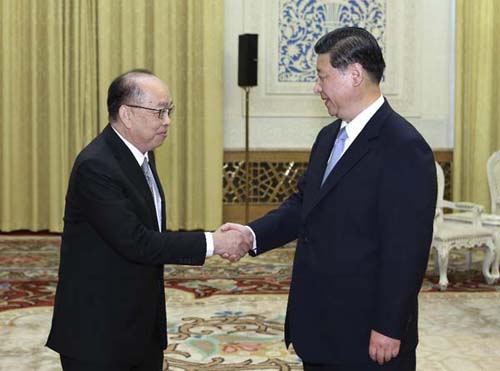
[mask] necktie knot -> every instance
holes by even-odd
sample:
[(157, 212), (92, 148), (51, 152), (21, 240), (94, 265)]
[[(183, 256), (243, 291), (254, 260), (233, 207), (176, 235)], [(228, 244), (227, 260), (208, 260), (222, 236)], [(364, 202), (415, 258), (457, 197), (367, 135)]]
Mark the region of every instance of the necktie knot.
[(336, 141), (340, 141), (340, 142), (344, 143), (348, 136), (347, 133), (345, 125), (344, 127), (340, 129), (339, 133), (336, 139)]

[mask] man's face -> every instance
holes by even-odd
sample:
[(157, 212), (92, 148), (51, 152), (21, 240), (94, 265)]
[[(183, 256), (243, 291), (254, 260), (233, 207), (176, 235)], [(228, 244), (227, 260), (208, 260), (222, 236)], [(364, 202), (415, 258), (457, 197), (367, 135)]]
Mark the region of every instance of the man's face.
[(149, 108), (154, 110), (128, 106), (126, 105), (130, 113), (130, 134), (132, 143), (143, 153), (150, 151), (161, 145), (167, 136), (168, 131), (171, 121), (169, 114), (165, 114), (163, 118), (159, 118), (159, 110), (172, 107), (172, 101), (169, 90), (161, 80), (153, 76), (148, 76), (140, 79), (137, 83), (142, 92), (141, 96), (135, 101), (126, 103), (133, 105)]
[(317, 79), (313, 89), (314, 93), (319, 94), (331, 116), (335, 116), (341, 119), (346, 120), (345, 114), (348, 112), (348, 106), (351, 98), (352, 90), (352, 83), (349, 72), (349, 67), (345, 71), (331, 67), (329, 54), (319, 54), (317, 60)]

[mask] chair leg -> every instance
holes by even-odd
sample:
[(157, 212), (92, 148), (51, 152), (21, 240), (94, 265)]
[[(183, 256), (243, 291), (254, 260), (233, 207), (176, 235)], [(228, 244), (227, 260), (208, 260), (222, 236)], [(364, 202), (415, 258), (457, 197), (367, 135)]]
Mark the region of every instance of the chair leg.
[(439, 287), (441, 291), (445, 291), (447, 288), (449, 282), (447, 278), (447, 272), (449, 256), (449, 249), (438, 246), (440, 247), (436, 247), (438, 257), (439, 271), (440, 276), (439, 281)]
[[(490, 271), (490, 268), (492, 268), (492, 272), (496, 268), (491, 266), (495, 264), (493, 264), (497, 253), (495, 244), (491, 241), (486, 244), (485, 255), (485, 256), (482, 269), (483, 275), (485, 279), (488, 284), (494, 284), (497, 279), (498, 278), (494, 277)], [(497, 268), (498, 270), (498, 265)]]
[(491, 268), (491, 273), (492, 277), (495, 279), (495, 283), (500, 277), (499, 267), (500, 265), (500, 235), (499, 233), (495, 233), (494, 239), (495, 251), (495, 256), (492, 267)]
[(470, 270), (472, 267), (472, 250), (468, 250), (466, 251), (465, 252), (465, 265), (468, 270)]
[(439, 255), (436, 249), (434, 249), (434, 264), (433, 271), (435, 275), (439, 274)]

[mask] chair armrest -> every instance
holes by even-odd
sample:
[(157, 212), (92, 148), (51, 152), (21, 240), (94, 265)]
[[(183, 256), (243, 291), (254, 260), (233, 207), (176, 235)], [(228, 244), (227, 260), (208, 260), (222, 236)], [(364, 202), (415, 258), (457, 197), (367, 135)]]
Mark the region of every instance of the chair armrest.
[(446, 200), (439, 200), (438, 205), (438, 206), (442, 208), (446, 208), (467, 212), (473, 212), (478, 216), (479, 216), (483, 213), (484, 209), (485, 208), (481, 205), (469, 202), (454, 202)]
[(482, 214), (484, 211), (484, 206), (477, 204), (469, 202), (455, 202), (455, 204), (459, 210), (470, 211), (474, 211), (480, 213), (478, 214)]

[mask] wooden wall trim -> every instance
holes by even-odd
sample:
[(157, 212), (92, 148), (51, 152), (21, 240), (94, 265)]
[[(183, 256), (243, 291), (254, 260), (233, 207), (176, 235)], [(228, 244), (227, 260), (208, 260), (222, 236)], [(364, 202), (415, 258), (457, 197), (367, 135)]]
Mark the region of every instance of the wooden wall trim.
[[(261, 161), (292, 162), (290, 161), (299, 162), (308, 162), (310, 150), (250, 150), (249, 155), (250, 161)], [(434, 149), (433, 151), (436, 161), (441, 162), (452, 162), (453, 158), (453, 149)], [(223, 160), (225, 162), (240, 161), (245, 158), (245, 150), (225, 150)]]
[[(297, 180), (306, 168), (309, 158), (309, 150), (253, 150), (249, 152), (251, 178), (250, 183), (249, 207), (250, 221), (273, 209), (295, 191)], [(223, 220), (245, 223), (244, 217), (245, 213), (245, 193), (244, 189), (245, 179), (245, 168), (244, 161), (246, 153), (242, 150), (226, 150), (224, 154), (223, 175), (223, 195), (224, 199), (223, 206)], [(445, 198), (449, 199), (451, 195), (451, 188), (453, 153), (453, 149), (434, 149), (435, 160), (442, 165), (445, 175)]]
[[(249, 152), (249, 157), (250, 161), (260, 162), (264, 161), (279, 162), (308, 162), (310, 150), (253, 150)], [(241, 150), (225, 150), (224, 153), (224, 162), (240, 161), (245, 158), (245, 151)]]
[(436, 161), (440, 163), (452, 163), (453, 161), (453, 149), (435, 149), (433, 150), (434, 156)]

